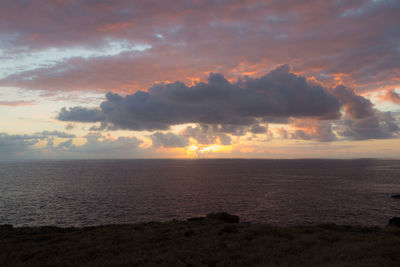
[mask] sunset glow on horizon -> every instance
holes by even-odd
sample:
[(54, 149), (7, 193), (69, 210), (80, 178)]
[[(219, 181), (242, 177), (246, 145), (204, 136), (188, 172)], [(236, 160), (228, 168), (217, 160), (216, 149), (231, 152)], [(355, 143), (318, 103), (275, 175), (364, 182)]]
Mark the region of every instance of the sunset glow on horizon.
[(0, 2), (0, 160), (114, 158), (400, 158), (400, 2), (396, 0), (318, 1), (130, 1), (126, 0), (110, 1), (74, 0), (52, 1), (5, 0)]

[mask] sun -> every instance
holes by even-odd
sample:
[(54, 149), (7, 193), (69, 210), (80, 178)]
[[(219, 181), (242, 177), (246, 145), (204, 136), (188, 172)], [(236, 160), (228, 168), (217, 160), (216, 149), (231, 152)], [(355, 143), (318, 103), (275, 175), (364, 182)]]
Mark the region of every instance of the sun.
[(192, 144), (186, 148), (186, 153), (188, 156), (197, 157), (201, 157), (209, 155), (213, 153), (222, 152), (229, 152), (232, 150), (232, 146), (230, 145), (210, 144), (205, 145), (196, 143), (197, 144)]

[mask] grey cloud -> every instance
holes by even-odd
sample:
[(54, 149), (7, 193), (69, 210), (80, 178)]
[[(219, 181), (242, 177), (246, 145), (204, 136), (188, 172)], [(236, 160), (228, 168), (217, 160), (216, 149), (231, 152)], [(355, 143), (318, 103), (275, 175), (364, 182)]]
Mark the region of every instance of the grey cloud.
[[(58, 137), (61, 138), (74, 138), (75, 136), (76, 135), (65, 133), (66, 132), (54, 131), (41, 131), (43, 132), (39, 132), (29, 135), (30, 134), (18, 135), (9, 135), (5, 133), (2, 133), (4, 139), (5, 138), (6, 138), (10, 140), (17, 140), (26, 141), (38, 139), (41, 140), (48, 138)], [(35, 143), (37, 142), (32, 142)]]
[(266, 133), (267, 131), (267, 127), (261, 125), (255, 124), (257, 125), (253, 125), (250, 130), (251, 132), (255, 134), (259, 134)]
[(288, 131), (281, 127), (282, 128), (279, 128), (275, 129), (279, 137), (280, 137), (284, 139), (285, 139), (289, 138), (289, 134)]
[(278, 124), (288, 124), (290, 122), (290, 118), (283, 118), (268, 116), (266, 116), (260, 121), (263, 122)]
[[(267, 132), (267, 128), (261, 124), (266, 122), (279, 123), (290, 123), (297, 129), (281, 136), (287, 138), (327, 142), (343, 139), (360, 140), (394, 138), (398, 136), (398, 120), (390, 114), (378, 111), (370, 100), (357, 94), (352, 90), (344, 86), (338, 86), (332, 89), (308, 82), (304, 77), (291, 73), (289, 65), (283, 65), (259, 78), (243, 78), (234, 83), (227, 81), (221, 74), (210, 74), (207, 84), (202, 82), (192, 86), (188, 86), (181, 82), (155, 85), (146, 91), (139, 91), (133, 94), (124, 96), (112, 93), (106, 93), (106, 101), (102, 102), (99, 109), (90, 109), (82, 107), (63, 108), (59, 114), (58, 119), (65, 121), (100, 122), (100, 126), (92, 127), (91, 130), (114, 130), (119, 129), (144, 130), (167, 130), (173, 125), (189, 123), (198, 123), (195, 127), (189, 126), (179, 135), (174, 134), (156, 133), (151, 136), (154, 146), (181, 147), (186, 146), (190, 137), (202, 144), (215, 144), (218, 140), (223, 144), (230, 144), (232, 136), (243, 136), (249, 133), (261, 134)], [(341, 119), (341, 107), (345, 112), (345, 118)], [(306, 119), (311, 119), (307, 124)]]
[(342, 136), (348, 139), (356, 140), (379, 139), (385, 139), (399, 137), (400, 130), (398, 125), (400, 124), (396, 119), (391, 112), (381, 112), (377, 111), (375, 115), (368, 117), (356, 120), (346, 119), (340, 122), (337, 127), (337, 133)]
[(319, 85), (308, 83), (305, 77), (298, 76), (290, 72), (290, 66), (286, 64), (279, 67), (273, 70), (268, 74), (260, 78), (250, 78), (243, 82), (244, 86), (254, 89), (267, 95), (270, 99), (271, 105), (275, 110), (265, 116), (275, 115), (275, 117), (283, 117), (283, 118), (291, 116), (296, 117), (317, 117), (321, 119), (332, 119), (339, 118), (340, 114), (338, 112), (340, 105), (336, 98), (327, 93), (327, 89)]
[(69, 141), (65, 142), (60, 146), (70, 152), (82, 153), (87, 155), (90, 154), (96, 157), (107, 157), (115, 155), (132, 155), (133, 151), (138, 150), (140, 144), (144, 142), (135, 137), (118, 137), (117, 139), (113, 140), (103, 137), (101, 133), (91, 133), (85, 136), (87, 140), (85, 144), (78, 146), (74, 145)]
[(161, 146), (166, 147), (184, 147), (188, 145), (188, 142), (183, 136), (171, 133), (165, 133), (157, 132), (153, 134), (149, 137), (152, 139), (153, 147), (157, 147)]
[[(237, 126), (250, 126), (258, 124), (260, 120), (274, 118), (284, 120), (290, 117), (311, 117), (319, 119), (330, 119), (340, 117), (340, 103), (336, 98), (328, 93), (326, 88), (308, 83), (305, 78), (291, 73), (287, 64), (277, 68), (261, 78), (247, 78), (236, 83), (230, 83), (220, 74), (210, 74), (207, 84), (202, 82), (192, 86), (187, 86), (183, 83), (179, 82), (157, 85), (149, 89), (148, 92), (140, 91), (124, 97), (113, 93), (106, 93), (106, 101), (102, 102), (99, 109), (91, 109), (79, 107), (74, 107), (69, 109), (63, 108), (57, 118), (64, 121), (99, 122), (106, 123), (110, 129), (151, 130), (167, 130), (172, 125), (188, 123), (194, 123), (220, 125), (222, 131), (226, 128), (233, 128), (242, 129)], [(234, 135), (244, 135), (240, 131), (236, 133), (232, 130), (225, 129)]]
[(58, 147), (62, 149), (66, 148), (65, 149), (69, 148), (73, 146), (72, 139), (70, 139), (64, 142), (59, 143)]
[(354, 119), (359, 119), (375, 115), (375, 111), (371, 101), (359, 95), (357, 95), (351, 90), (343, 86), (338, 86), (330, 92), (344, 105), (344, 107), (347, 115)]
[(358, 140), (381, 139), (400, 138), (400, 130), (399, 125), (400, 121), (400, 117), (397, 113), (387, 112), (382, 112), (375, 110), (372, 116), (365, 117), (358, 119), (354, 119), (348, 116), (340, 120), (330, 121), (317, 121), (291, 120), (291, 126), (295, 129), (292, 131), (288, 131), (282, 128), (275, 129), (279, 137), (286, 139), (313, 140), (323, 142), (329, 142), (339, 140)]
[(76, 126), (72, 123), (69, 123), (65, 126), (65, 130), (71, 130)]
[(226, 129), (221, 128), (223, 127), (216, 125), (212, 125), (200, 124), (195, 127), (189, 126), (182, 131), (182, 135), (187, 139), (191, 138), (195, 139), (199, 143), (205, 145), (211, 144), (215, 144), (219, 140), (221, 144), (226, 145), (231, 145), (231, 137), (227, 133)]
[(72, 138), (76, 137), (75, 135), (66, 133), (65, 132), (55, 131), (43, 131), (35, 134), (37, 135), (35, 136), (42, 136), (43, 138), (47, 137), (51, 137), (68, 138)]
[(53, 146), (53, 141), (55, 137), (62, 138), (74, 138), (76, 135), (68, 134), (63, 132), (55, 131), (43, 131), (30, 135), (10, 135), (6, 133), (0, 133), (0, 159), (10, 159), (22, 157), (26, 154), (30, 155), (34, 152), (39, 150), (32, 147), (37, 143), (42, 140), (47, 140), (49, 148)]
[(328, 121), (303, 119), (291, 119), (290, 125), (293, 130), (286, 130), (282, 128), (278, 129), (278, 134), (283, 138), (289, 139), (312, 140), (322, 142), (329, 142), (334, 141), (338, 139), (335, 133), (332, 125), (332, 121)]
[[(334, 141), (338, 139), (333, 131), (331, 123), (326, 121), (319, 121), (317, 122), (313, 122), (310, 124), (302, 125), (303, 130), (302, 128), (296, 130), (288, 136), (292, 139), (311, 140), (313, 140), (321, 142), (329, 142)], [(285, 134), (284, 132), (283, 135)]]
[(26, 135), (9, 135), (5, 133), (0, 133), (0, 159), (8, 159), (12, 158), (18, 154), (22, 153), (26, 153), (30, 148), (34, 144), (38, 143), (39, 139), (32, 138)]
[[(88, 158), (133, 157), (146, 152), (138, 146), (144, 142), (135, 137), (120, 137), (116, 139), (110, 139), (105, 137), (99, 133), (92, 133), (85, 136), (87, 142), (82, 145), (74, 145), (72, 138), (76, 136), (56, 131), (46, 131), (30, 135), (11, 135), (4, 133), (0, 133), (0, 160), (27, 159), (66, 158)], [(34, 147), (40, 140), (45, 140), (47, 144), (43, 147)], [(54, 141), (55, 137), (68, 139), (56, 145)]]
[(62, 108), (57, 117), (58, 120), (63, 121), (70, 121), (91, 122), (96, 122), (101, 121), (105, 119), (104, 115), (100, 110), (96, 109), (90, 109), (82, 107), (73, 107), (68, 109), (64, 108)]
[(250, 130), (250, 126), (244, 125), (221, 124), (220, 124), (201, 124), (196, 127), (198, 128), (202, 128), (215, 133), (223, 133), (230, 134), (233, 136), (242, 136), (244, 135)]
[(373, 103), (369, 100), (360, 95), (356, 95), (353, 91), (343, 86), (338, 86), (331, 92), (343, 105), (347, 116), (342, 120), (337, 122), (336, 131), (338, 135), (348, 139), (356, 140), (379, 139), (384, 139), (399, 137), (399, 122), (396, 117), (393, 116), (391, 112), (382, 112), (374, 108)]

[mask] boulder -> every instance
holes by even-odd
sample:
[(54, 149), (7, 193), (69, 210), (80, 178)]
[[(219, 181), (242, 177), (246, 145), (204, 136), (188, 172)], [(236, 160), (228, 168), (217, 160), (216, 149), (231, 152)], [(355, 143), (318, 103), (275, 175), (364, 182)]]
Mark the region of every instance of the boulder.
[(191, 217), (193, 218), (188, 218), (187, 221), (202, 221), (206, 218), (204, 217)]
[(217, 220), (228, 223), (239, 223), (239, 217), (235, 215), (231, 215), (231, 214), (224, 212), (220, 212), (222, 213), (211, 213), (206, 215), (206, 218), (209, 219), (213, 220)]
[(230, 234), (239, 232), (238, 231), (238, 230), (236, 226), (231, 224), (227, 224), (229, 225), (225, 225), (218, 233), (220, 235), (224, 234), (225, 233)]
[(390, 226), (400, 227), (400, 217), (394, 217), (390, 219), (388, 223), (389, 227)]

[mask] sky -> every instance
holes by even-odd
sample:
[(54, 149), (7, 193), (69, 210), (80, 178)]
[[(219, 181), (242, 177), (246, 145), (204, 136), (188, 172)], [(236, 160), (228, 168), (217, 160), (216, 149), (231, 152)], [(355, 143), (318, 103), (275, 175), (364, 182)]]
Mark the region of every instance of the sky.
[(400, 158), (400, 1), (396, 0), (286, 0), (244, 1), (226, 0), (161, 1), (95, 0), (1, 0), (0, 5), (0, 160), (130, 158)]

